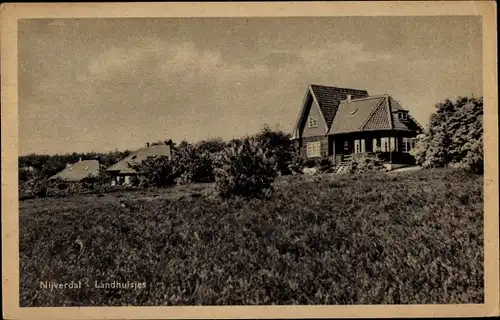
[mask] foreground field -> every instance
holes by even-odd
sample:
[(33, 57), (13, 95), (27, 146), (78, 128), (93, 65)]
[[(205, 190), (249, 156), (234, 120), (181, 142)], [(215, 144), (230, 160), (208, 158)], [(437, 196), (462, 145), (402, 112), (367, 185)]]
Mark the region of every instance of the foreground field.
[[(20, 306), (218, 305), (263, 304), (342, 304), (483, 303), (483, 177), (452, 170), (423, 171), (346, 177), (332, 176), (283, 178), (276, 183), (276, 192), (267, 200), (221, 200), (204, 196), (205, 186), (182, 187), (135, 192), (84, 196), (62, 199), (40, 199), (21, 201), (20, 206)], [(81, 289), (40, 289), (40, 281), (66, 283), (82, 281)], [(145, 283), (147, 287), (139, 289), (95, 288), (112, 281)]]

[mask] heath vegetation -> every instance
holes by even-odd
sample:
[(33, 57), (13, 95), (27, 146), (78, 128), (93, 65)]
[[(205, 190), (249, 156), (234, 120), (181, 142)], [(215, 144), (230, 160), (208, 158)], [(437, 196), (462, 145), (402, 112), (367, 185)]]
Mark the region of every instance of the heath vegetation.
[[(420, 137), (413, 154), (423, 169), (415, 172), (387, 173), (379, 159), (353, 159), (345, 175), (332, 174), (332, 164), (328, 159), (300, 160), (297, 146), (286, 133), (266, 127), (256, 135), (226, 142), (217, 138), (193, 144), (184, 141), (177, 145), (172, 159), (164, 157), (149, 158), (135, 168), (140, 173), (125, 190), (111, 186), (106, 174), (72, 183), (47, 179), (70, 162), (76, 162), (81, 155), (49, 156), (28, 155), (19, 159), (20, 201), (20, 306), (230, 305), (253, 304), (381, 304), (484, 303), (483, 254), (483, 157), (482, 98), (471, 97), (439, 103), (424, 136)], [(146, 282), (146, 288), (138, 290), (94, 289), (94, 281)], [(45, 290), (40, 288), (40, 280), (62, 283), (80, 280), (86, 284), (79, 290)], [(98, 158), (105, 168), (128, 153), (115, 153), (83, 155), (87, 159)], [(318, 167), (317, 175), (300, 175), (304, 167)]]

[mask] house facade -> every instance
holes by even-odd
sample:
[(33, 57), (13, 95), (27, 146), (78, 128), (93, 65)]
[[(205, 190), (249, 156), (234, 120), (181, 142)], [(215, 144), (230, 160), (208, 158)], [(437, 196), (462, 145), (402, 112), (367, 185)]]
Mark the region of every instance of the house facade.
[(105, 170), (111, 175), (111, 185), (115, 186), (118, 185), (127, 185), (131, 183), (131, 177), (141, 174), (132, 167), (135, 165), (140, 165), (147, 157), (166, 156), (170, 160), (172, 157), (172, 152), (171, 145), (167, 143), (152, 145), (146, 142), (146, 146), (133, 152), (123, 159)]
[(398, 102), (387, 94), (371, 96), (364, 90), (313, 85), (309, 85), (294, 130), (293, 136), (299, 143), (300, 154), (305, 158), (319, 158), (330, 157), (336, 165), (358, 156), (363, 156), (375, 153), (383, 158), (385, 162), (395, 164), (413, 164), (414, 158), (408, 153), (413, 147), (416, 136), (423, 133), (423, 128)]

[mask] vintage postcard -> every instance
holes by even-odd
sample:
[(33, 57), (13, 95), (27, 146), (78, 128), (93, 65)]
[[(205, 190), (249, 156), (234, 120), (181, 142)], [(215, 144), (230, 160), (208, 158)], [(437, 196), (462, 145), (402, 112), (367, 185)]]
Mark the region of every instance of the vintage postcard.
[(487, 1), (401, 2), (354, 2), (194, 3), (3, 4), (1, 12), (1, 57), (3, 317), (7, 319), (282, 318), (488, 316), (499, 315), (498, 131), (496, 3)]

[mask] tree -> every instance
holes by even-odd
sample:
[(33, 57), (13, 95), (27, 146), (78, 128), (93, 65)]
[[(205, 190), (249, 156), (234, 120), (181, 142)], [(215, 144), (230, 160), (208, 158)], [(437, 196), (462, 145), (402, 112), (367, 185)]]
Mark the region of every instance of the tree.
[(418, 163), (425, 167), (463, 166), (474, 172), (483, 173), (483, 98), (467, 97), (460, 97), (454, 102), (448, 99), (443, 102), (436, 104), (436, 112), (431, 115), (427, 134), (423, 137), (418, 139), (412, 153)]
[(232, 142), (220, 152), (216, 153), (214, 158), (215, 174), (215, 186), (220, 196), (225, 197), (241, 196), (244, 197), (264, 197), (270, 195), (272, 191), (272, 184), (277, 174), (276, 165), (274, 158), (269, 156), (262, 144), (254, 138), (247, 137), (236, 142)]
[(266, 124), (261, 131), (253, 137), (259, 142), (260, 142), (267, 153), (268, 157), (273, 157), (276, 162), (278, 172), (282, 175), (296, 173), (301, 171), (302, 163), (301, 158), (299, 157), (297, 144), (291, 140), (291, 135), (282, 131), (273, 130)]
[(141, 186), (150, 187), (154, 186), (157, 187), (163, 187), (173, 185), (175, 184), (175, 180), (178, 176), (177, 171), (175, 167), (173, 162), (166, 156), (149, 156), (139, 164), (130, 165), (131, 167), (139, 173), (139, 182)]

